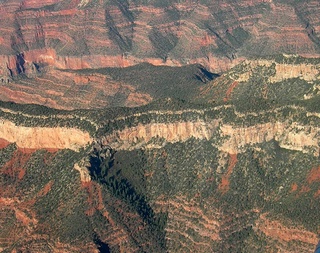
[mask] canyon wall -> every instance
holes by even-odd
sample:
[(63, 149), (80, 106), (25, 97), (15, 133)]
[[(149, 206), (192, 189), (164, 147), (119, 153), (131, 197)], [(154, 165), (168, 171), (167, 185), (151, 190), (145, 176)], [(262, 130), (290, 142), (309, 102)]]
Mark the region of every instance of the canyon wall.
[(143, 4), (136, 1), (85, 1), (75, 0), (67, 3), (63, 1), (48, 1), (42, 2), (9, 0), (0, 3), (0, 73), (3, 77), (12, 76), (23, 73), (33, 76), (44, 64), (63, 69), (74, 69), (112, 67), (124, 67), (143, 62), (147, 62), (157, 65), (177, 66), (199, 62), (213, 72), (222, 72), (249, 56), (282, 53), (303, 54), (307, 56), (319, 54), (319, 18), (316, 11), (320, 9), (319, 1), (311, 0), (297, 3), (259, 0), (235, 2), (230, 0), (221, 2), (195, 1), (179, 1), (163, 2), (158, 0)]
[[(284, 80), (289, 79), (299, 78), (306, 81), (310, 83), (320, 80), (320, 63), (308, 63), (304, 62), (298, 63), (282, 63), (270, 60), (265, 60), (262, 59), (258, 60), (249, 61), (247, 60), (242, 63), (244, 67), (245, 71), (238, 76), (235, 80), (239, 82), (247, 82), (252, 75), (254, 75), (253, 71), (259, 67), (264, 67), (274, 69), (274, 71), (268, 78), (265, 82), (271, 83), (280, 82)], [(298, 57), (293, 55), (287, 56), (284, 55), (283, 57), (288, 59), (288, 60), (292, 59), (294, 61)]]
[(14, 123), (7, 120), (0, 120), (0, 138), (6, 141), (11, 143), (15, 143), (19, 148), (28, 149), (67, 149), (76, 150), (87, 145), (91, 143), (92, 139), (89, 134), (78, 129), (73, 128), (57, 127), (28, 127), (16, 125)]
[[(307, 57), (316, 57), (320, 55), (319, 17), (320, 3), (314, 0), (302, 1), (279, 1), (249, 0), (238, 2), (230, 0), (222, 1), (162, 1), (158, 0), (146, 1), (101, 1), (89, 0), (85, 1), (75, 0), (69, 2), (54, 0), (44, 2), (9, 0), (0, 3), (0, 100), (24, 103), (35, 103), (61, 109), (88, 108), (119, 106), (138, 106), (146, 104), (160, 96), (151, 92), (151, 87), (141, 87), (142, 80), (125, 81), (99, 73), (88, 73), (84, 69), (99, 69), (107, 67), (123, 68), (143, 63), (149, 63), (159, 66), (188, 66), (192, 64), (201, 64), (206, 70), (220, 74), (246, 60), (262, 56), (278, 54), (298, 54)], [(302, 78), (310, 82), (315, 79), (319, 80), (319, 65), (313, 66), (305, 64), (298, 65), (277, 63), (275, 67), (278, 74), (269, 78), (269, 82), (278, 82), (288, 78)], [(249, 63), (253, 69), (260, 64), (269, 65), (273, 62), (262, 61)], [(239, 82), (248, 80), (250, 73), (246, 72), (238, 78)], [(185, 94), (196, 94), (197, 90), (185, 90)], [(160, 85), (156, 79), (151, 86)], [(124, 76), (125, 70), (119, 76)]]
[[(142, 248), (145, 252), (221, 252), (267, 252), (271, 249), (275, 252), (310, 252), (317, 242), (319, 206), (319, 140), (318, 113), (307, 112), (303, 107), (281, 107), (274, 111), (262, 110), (258, 112), (237, 112), (235, 106), (227, 105), (202, 107), (195, 105), (176, 104), (167, 98), (153, 110), (147, 107), (85, 111), (61, 112), (45, 109), (28, 111), (32, 106), (21, 107), (8, 103), (2, 103), (3, 118), (0, 123), (0, 168), (2, 178), (0, 182), (0, 215), (3, 231), (0, 235), (0, 249), (5, 250), (12, 248), (23, 251), (42, 252), (98, 252), (104, 249), (108, 252), (135, 252)], [(98, 129), (94, 138), (87, 132), (76, 129), (80, 122), (83, 129), (89, 122)], [(8, 120), (15, 116), (23, 123), (26, 118), (32, 121), (33, 128), (15, 124)], [(56, 119), (56, 127), (40, 127), (40, 121)], [(69, 128), (61, 127), (66, 119), (70, 119)], [(89, 145), (88, 149), (78, 149)]]
[(102, 141), (103, 145), (109, 145), (117, 150), (130, 150), (141, 147), (150, 148), (160, 148), (169, 143), (184, 142), (191, 138), (202, 140), (209, 140), (215, 137), (218, 141), (212, 144), (220, 150), (232, 154), (240, 153), (246, 150), (247, 146), (264, 143), (273, 140), (278, 141), (280, 147), (292, 150), (298, 150), (304, 152), (313, 152), (314, 156), (319, 156), (319, 141), (317, 137), (320, 132), (318, 127), (305, 126), (295, 123), (281, 122), (258, 124), (248, 127), (242, 127), (225, 124), (220, 124), (221, 120), (214, 120), (209, 122), (202, 121), (188, 122), (153, 123), (135, 126), (114, 132), (104, 137)]

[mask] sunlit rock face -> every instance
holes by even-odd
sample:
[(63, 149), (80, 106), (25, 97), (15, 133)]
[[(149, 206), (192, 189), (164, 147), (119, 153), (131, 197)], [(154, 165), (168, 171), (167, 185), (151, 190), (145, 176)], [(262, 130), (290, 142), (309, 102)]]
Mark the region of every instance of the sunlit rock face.
[(247, 111), (229, 103), (217, 106), (210, 104), (192, 104), (184, 101), (164, 99), (139, 108), (114, 108), (95, 110), (58, 111), (38, 106), (1, 103), (2, 127), (0, 133), (0, 201), (1, 205), (0, 212), (3, 230), (0, 245), (3, 250), (14, 248), (22, 251), (51, 252), (104, 252), (134, 252), (141, 248), (146, 252), (241, 252), (242, 248), (249, 252), (261, 251), (310, 252), (317, 242), (319, 205), (319, 114), (306, 104), (277, 106), (274, 110), (251, 108)]
[[(140, 80), (129, 82), (98, 73), (83, 72), (84, 69), (95, 69), (107, 67), (123, 68), (143, 63), (148, 63), (158, 66), (185, 66), (191, 64), (199, 64), (212, 73), (222, 73), (249, 58), (277, 54), (298, 54), (308, 57), (319, 56), (319, 5), (318, 1), (241, 1), (181, 1), (128, 1), (124, 3), (117, 1), (76, 0), (71, 2), (59, 1), (19, 1), (11, 0), (0, 2), (0, 99), (22, 103), (35, 103), (62, 109), (89, 108), (120, 106), (138, 106), (146, 104), (160, 96), (139, 87)], [(299, 77), (301, 71), (309, 72), (307, 79), (313, 78), (315, 71), (307, 66), (295, 67), (280, 64), (276, 66), (277, 71), (283, 73), (272, 78), (273, 83), (284, 77)], [(160, 85), (155, 81), (152, 86)]]
[(125, 149), (130, 150), (143, 147), (152, 148), (159, 148), (163, 146), (167, 143), (185, 142), (189, 139), (193, 138), (201, 140), (209, 140), (215, 135), (219, 135), (219, 138), (224, 140), (217, 147), (222, 151), (233, 154), (243, 152), (247, 146), (259, 144), (275, 140), (279, 142), (280, 147), (293, 150), (297, 150), (305, 152), (309, 152), (313, 150), (315, 156), (319, 155), (317, 136), (320, 134), (320, 129), (316, 127), (300, 126), (295, 123), (281, 122), (259, 124), (248, 127), (237, 127), (225, 124), (219, 126), (219, 121), (203, 122), (205, 121), (197, 121), (195, 122), (183, 122), (155, 123), (126, 128), (120, 131), (116, 131), (111, 134), (104, 137), (102, 142), (106, 145), (110, 145), (116, 149)]
[(8, 142), (12, 143), (16, 143), (18, 147), (28, 149), (69, 149), (76, 150), (89, 144), (92, 139), (88, 133), (82, 131), (77, 129), (63, 128), (59, 127), (55, 128), (45, 127), (32, 127), (18, 126), (11, 122), (6, 120), (0, 120), (0, 138)]
[(200, 1), (173, 1), (169, 2), (157, 1), (142, 2), (134, 1), (119, 2), (115, 1), (49, 1), (19, 1), (11, 0), (0, 3), (1, 20), (0, 40), (1, 70), (2, 75), (26, 73), (30, 75), (38, 65), (45, 64), (64, 69), (76, 69), (106, 67), (123, 67), (143, 62), (147, 62), (157, 65), (176, 66), (199, 62), (212, 71), (217, 72), (224, 71), (250, 55), (267, 55), (279, 53), (314, 55), (319, 53), (319, 18), (316, 11), (320, 8), (318, 1), (306, 1), (295, 3), (283, 1), (279, 3), (270, 1), (244, 1), (240, 3), (229, 0), (220, 2)]

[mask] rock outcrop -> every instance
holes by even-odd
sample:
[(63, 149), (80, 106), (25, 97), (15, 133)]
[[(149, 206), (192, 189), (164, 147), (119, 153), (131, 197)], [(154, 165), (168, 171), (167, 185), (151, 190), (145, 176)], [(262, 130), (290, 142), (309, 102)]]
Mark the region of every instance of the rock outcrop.
[[(318, 113), (307, 111), (307, 107), (289, 106), (280, 106), (274, 111), (263, 110), (252, 112), (237, 111), (235, 105), (205, 106), (167, 99), (141, 108), (126, 108), (95, 110), (58, 111), (32, 105), (22, 106), (3, 102), (1, 108), (2, 118), (0, 132), (0, 224), (3, 229), (0, 233), (0, 250), (11, 249), (36, 252), (134, 252), (140, 249), (146, 252), (265, 252), (310, 252), (317, 242), (319, 206), (319, 140)], [(54, 119), (55, 127), (40, 127), (49, 123)], [(88, 134), (95, 130), (95, 135)]]
[[(149, 63), (159, 66), (185, 66), (191, 64), (200, 64), (209, 71), (220, 74), (248, 58), (282, 53), (303, 55), (307, 57), (314, 57), (320, 54), (319, 21), (318, 13), (320, 9), (319, 2), (315, 0), (301, 1), (285, 1), (279, 2), (262, 0), (237, 2), (229, 0), (221, 2), (195, 1), (167, 1), (157, 0), (144, 2), (131, 0), (124, 3), (117, 1), (74, 0), (69, 3), (60, 0), (40, 2), (11, 0), (0, 2), (0, 99), (22, 103), (36, 103), (61, 109), (92, 108), (111, 106), (139, 106), (147, 103), (158, 97), (136, 87), (137, 82), (127, 83), (110, 79), (103, 75), (66, 72), (60, 70), (72, 70), (97, 69), (107, 67), (123, 68), (141, 63)], [(305, 72), (308, 81), (316, 75), (315, 69), (311, 69), (307, 66), (294, 66), (288, 65), (276, 65), (277, 72), (282, 73), (271, 78), (272, 83), (288, 77), (298, 77)], [(243, 76), (238, 80), (247, 79), (249, 76)], [(188, 94), (197, 92), (191, 90)]]
[[(290, 101), (294, 102), (311, 99), (319, 95), (320, 85), (320, 63), (319, 58), (306, 58), (296, 55), (284, 55), (286, 54), (270, 57), (244, 61), (208, 84), (206, 87), (202, 87), (199, 95), (197, 101), (204, 100), (228, 103), (232, 101), (236, 103), (249, 106), (251, 103), (253, 110), (257, 104), (257, 100), (264, 101), (268, 100), (273, 102), (278, 101)], [(244, 97), (251, 102), (249, 103), (243, 102)]]
[[(218, 122), (213, 122), (207, 123), (203, 121), (199, 121), (195, 122), (177, 122), (163, 123), (139, 124), (138, 126), (129, 128), (119, 131), (117, 131), (107, 136), (103, 140), (104, 145), (109, 145), (117, 149), (131, 149), (138, 148), (147, 144), (147, 147), (151, 148), (160, 147), (166, 143), (184, 142), (190, 138), (203, 139), (210, 139), (214, 132), (218, 126)], [(162, 142), (162, 145), (158, 146), (157, 141)], [(152, 140), (155, 142), (154, 144)]]
[(298, 150), (304, 152), (308, 152), (313, 151), (315, 156), (319, 156), (319, 141), (316, 137), (320, 134), (320, 129), (307, 126), (300, 126), (295, 123), (275, 122), (277, 123), (269, 123), (246, 127), (235, 127), (228, 125), (223, 125), (221, 128), (221, 138), (227, 137), (227, 139), (220, 147), (221, 150), (230, 153), (238, 153), (245, 149), (246, 145), (253, 145), (274, 140), (278, 142), (280, 147), (292, 150)]
[(248, 127), (241, 127), (224, 124), (219, 124), (219, 119), (207, 122), (203, 121), (187, 122), (154, 123), (148, 124), (140, 124), (134, 127), (126, 128), (122, 130), (114, 132), (104, 137), (102, 143), (111, 146), (117, 150), (130, 150), (143, 147), (150, 148), (160, 148), (169, 143), (184, 142), (192, 138), (203, 140), (209, 140), (214, 137), (220, 139), (219, 143), (214, 144), (219, 149), (227, 153), (235, 154), (240, 153), (247, 149), (247, 146), (251, 146), (275, 140), (279, 143), (280, 147), (292, 150), (298, 150), (304, 152), (313, 152), (314, 156), (319, 156), (319, 142), (318, 137), (320, 129), (316, 127), (307, 126), (303, 126), (296, 123), (282, 122), (259, 124)]
[(0, 3), (1, 25), (0, 35), (2, 62), (1, 75), (13, 75), (34, 72), (39, 65), (48, 64), (57, 68), (70, 69), (109, 67), (123, 67), (143, 62), (147, 62), (157, 65), (172, 65), (176, 66), (193, 63), (200, 63), (215, 72), (224, 71), (239, 62), (241, 58), (252, 54), (267, 55), (281, 52), (311, 55), (319, 54), (318, 18), (317, 11), (320, 7), (316, 0), (300, 3), (284, 2), (280, 3), (259, 0), (253, 1), (210, 3), (203, 1), (176, 1), (164, 3), (158, 0), (143, 4), (132, 1), (121, 3), (117, 1), (104, 3), (103, 1), (73, 1), (68, 4), (62, 1), (48, 1), (42, 2), (10, 0)]
[[(297, 63), (284, 63), (278, 62), (271, 60), (264, 60), (260, 59), (262, 60), (244, 61), (242, 64), (244, 65), (245, 73), (241, 74), (234, 79), (239, 82), (244, 82), (248, 81), (253, 74), (252, 71), (258, 67), (264, 67), (274, 69), (273, 73), (269, 77), (267, 75), (268, 79), (264, 81), (266, 82), (274, 83), (283, 81), (289, 79), (299, 78), (308, 82), (312, 83), (312, 82), (320, 80), (320, 62), (312, 64), (313, 63), (303, 63), (305, 62)], [(284, 55), (283, 57), (293, 61), (299, 57), (296, 55)]]
[(89, 133), (74, 128), (56, 127), (28, 127), (16, 125), (14, 123), (7, 120), (0, 120), (0, 138), (10, 143), (15, 143), (20, 148), (37, 150), (38, 149), (69, 149), (76, 150), (89, 144), (92, 140)]

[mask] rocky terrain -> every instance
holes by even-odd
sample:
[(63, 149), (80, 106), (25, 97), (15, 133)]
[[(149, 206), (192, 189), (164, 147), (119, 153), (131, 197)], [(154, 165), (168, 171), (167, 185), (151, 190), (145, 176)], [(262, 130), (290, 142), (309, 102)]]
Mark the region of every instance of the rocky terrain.
[(209, 71), (201, 65), (196, 64), (181, 67), (155, 66), (147, 63), (125, 68), (111, 68), (89, 69), (73, 71), (69, 70), (54, 70), (42, 73), (38, 77), (17, 79), (12, 83), (5, 83), (0, 86), (0, 99), (6, 101), (13, 101), (21, 103), (26, 103), (30, 102), (56, 108), (61, 109), (117, 107), (117, 106), (134, 107), (147, 104), (156, 99), (171, 97), (196, 102), (206, 101), (211, 102), (226, 103), (234, 96), (234, 100), (244, 101), (240, 96), (250, 97), (246, 93), (252, 94), (252, 99), (262, 98), (264, 100), (284, 100), (312, 98), (319, 92), (319, 82), (320, 66), (318, 58), (306, 58), (296, 55), (278, 55), (270, 57), (256, 58), (244, 61), (224, 73), (216, 74)]
[(269, 57), (245, 61), (219, 76), (202, 75), (201, 83), (187, 101), (175, 98), (163, 98), (139, 107), (129, 107), (65, 111), (34, 105), (22, 105), (6, 102), (0, 102), (1, 129), (0, 134), (0, 223), (0, 248), (2, 252), (311, 252), (315, 249), (320, 231), (319, 215), (320, 211), (319, 142), (320, 131), (319, 90), (319, 60), (294, 56), (282, 56), (274, 58)]
[(201, 0), (44, 0), (2, 0), (0, 4), (0, 252), (245, 252), (313, 252), (320, 233), (320, 164), (319, 160), (320, 112), (320, 26), (320, 1), (276, 0), (213, 1)]
[(207, 71), (200, 65), (193, 65), (182, 67), (157, 67), (150, 64), (140, 64), (135, 66), (126, 68), (113, 68), (89, 69), (78, 71), (64, 70), (47, 70), (32, 78), (21, 78), (0, 85), (0, 99), (7, 101), (13, 101), (21, 103), (32, 103), (44, 105), (57, 109), (97, 108), (123, 106), (129, 107), (140, 106), (148, 103), (155, 99), (171, 96), (186, 99), (191, 99), (193, 94), (197, 94), (197, 89), (212, 80), (219, 75)]
[(12, 0), (1, 2), (1, 20), (2, 26), (1, 35), (1, 52), (3, 59), (3, 72), (21, 73), (28, 72), (43, 64), (48, 64), (61, 69), (75, 69), (109, 67), (124, 67), (147, 61), (156, 65), (183, 65), (191, 63), (201, 63), (212, 71), (221, 72), (233, 65), (241, 58), (250, 55), (267, 55), (279, 53), (319, 54), (319, 18), (317, 14), (320, 7), (318, 1), (313, 0), (303, 1), (244, 1), (240, 3), (230, 0), (217, 2), (201, 0), (181, 1), (139, 1), (135, 0), (123, 1), (112, 0), (108, 1), (86, 0), (63, 1), (58, 0), (38, 2), (29, 0), (19, 1)]
[[(62, 109), (93, 108), (108, 106), (137, 106), (146, 104), (154, 99), (155, 94), (129, 82), (123, 82), (107, 71), (108, 75), (98, 72), (80, 72), (85, 69), (122, 68), (148, 62), (157, 66), (171, 66), (180, 67), (198, 63), (209, 72), (220, 74), (246, 59), (282, 53), (303, 55), (309, 57), (320, 56), (319, 17), (320, 4), (318, 0), (298, 1), (266, 0), (244, 1), (214, 1), (200, 0), (176, 1), (150, 0), (146, 1), (134, 0), (78, 0), (68, 1), (56, 0), (39, 2), (30, 0), (8, 0), (0, 2), (0, 96), (2, 100), (24, 103), (35, 103)], [(136, 75), (144, 76), (148, 72), (144, 65)], [(155, 81), (153, 87), (162, 83)]]

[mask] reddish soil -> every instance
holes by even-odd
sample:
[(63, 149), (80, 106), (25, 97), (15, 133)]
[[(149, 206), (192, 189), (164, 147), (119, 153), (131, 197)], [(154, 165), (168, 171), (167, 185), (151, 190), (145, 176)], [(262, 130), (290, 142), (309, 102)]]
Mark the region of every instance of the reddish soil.
[(21, 180), (25, 174), (25, 169), (24, 167), (25, 165), (29, 160), (32, 154), (32, 153), (29, 149), (26, 153), (24, 149), (17, 149), (14, 153), (11, 158), (3, 167), (3, 173), (11, 176), (12, 177), (18, 177), (19, 180)]
[(20, 179), (21, 181), (24, 176), (26, 172), (26, 170), (25, 169), (21, 169), (19, 172), (18, 177), (19, 181)]
[(293, 192), (297, 191), (298, 187), (299, 186), (295, 183), (293, 183), (291, 187), (291, 191), (289, 192)]
[(97, 210), (103, 210), (104, 208), (102, 192), (100, 186), (95, 182), (89, 181), (91, 182), (83, 182), (82, 185), (86, 190), (88, 194), (87, 202), (88, 202), (90, 208), (86, 211), (86, 213), (88, 216), (92, 216)]
[(86, 189), (88, 196), (87, 201), (89, 205), (90, 208), (86, 211), (86, 213), (88, 216), (92, 216), (96, 210), (93, 199), (94, 193), (93, 184), (95, 184), (91, 181), (89, 182), (82, 182), (82, 186)]
[(230, 98), (230, 96), (235, 87), (239, 84), (238, 83), (237, 81), (234, 81), (229, 87), (226, 93), (226, 95), (224, 99), (222, 100), (225, 102), (227, 102)]
[(37, 149), (25, 148), (19, 148), (19, 151), (25, 154), (31, 154), (35, 152), (36, 150), (37, 152)]
[(10, 143), (4, 139), (0, 138), (0, 149), (2, 149), (8, 146)]
[(38, 194), (39, 197), (45, 196), (51, 189), (53, 185), (54, 182), (51, 180), (52, 181), (48, 181), (50, 182), (46, 184), (43, 189), (40, 190)]
[(308, 184), (311, 184), (315, 182), (320, 182), (320, 167), (316, 168), (313, 168), (310, 172), (307, 177), (307, 180)]
[(293, 240), (307, 243), (316, 245), (318, 241), (317, 236), (316, 234), (311, 232), (305, 231), (302, 229), (286, 227), (280, 221), (268, 219), (264, 213), (260, 218), (259, 224), (257, 224), (258, 229), (262, 232), (267, 236), (275, 239), (281, 241), (293, 241)]
[(97, 207), (99, 211), (100, 210), (104, 209), (103, 198), (101, 187), (98, 185), (97, 184), (98, 198), (98, 203)]
[(44, 150), (46, 150), (50, 153), (54, 154), (60, 150), (56, 148), (47, 148)]
[(15, 215), (17, 220), (23, 223), (24, 226), (27, 226), (33, 222), (33, 220), (29, 218), (27, 214), (24, 212), (20, 210), (16, 209), (15, 210)]
[(230, 184), (229, 179), (237, 162), (237, 154), (229, 154), (229, 159), (227, 172), (226, 174), (222, 176), (222, 180), (220, 185), (219, 186), (219, 190), (224, 193), (228, 191), (229, 190), (229, 186)]
[(301, 193), (306, 193), (310, 191), (311, 190), (309, 186), (302, 186), (300, 192)]
[(58, 149), (55, 150), (53, 149), (48, 150), (47, 148), (48, 153), (44, 154), (43, 159), (45, 164), (50, 164), (52, 160), (55, 156), (58, 151)]

